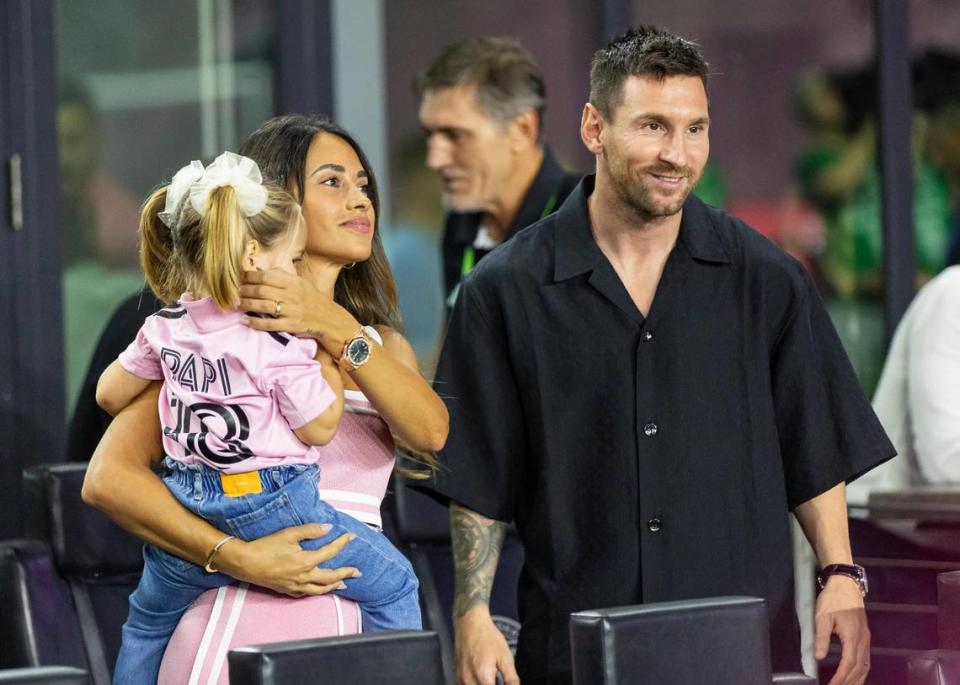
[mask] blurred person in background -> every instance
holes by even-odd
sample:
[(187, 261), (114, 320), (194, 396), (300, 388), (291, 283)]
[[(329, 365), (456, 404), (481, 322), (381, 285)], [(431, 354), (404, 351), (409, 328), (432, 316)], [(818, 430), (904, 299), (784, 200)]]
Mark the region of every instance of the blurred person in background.
[(400, 146), (394, 158), (392, 215), (388, 229), (383, 232), (384, 249), (389, 259), (396, 283), (399, 306), (403, 316), (404, 332), (416, 352), (425, 375), (431, 378), (444, 311), (443, 278), (441, 260), (438, 250), (442, 235), (443, 213), (438, 192), (438, 181), (435, 174), (423, 164), (423, 141), (418, 135)]
[[(950, 266), (925, 285), (916, 296), (896, 329), (873, 400), (874, 407), (897, 450), (900, 457), (882, 466), (853, 485), (850, 500), (865, 504), (872, 490), (886, 490), (928, 484), (960, 484), (960, 363), (960, 267)], [(915, 103), (927, 120), (926, 152), (932, 165), (946, 178), (951, 194), (950, 243), (946, 262), (952, 266), (960, 261), (960, 87), (960, 59), (957, 55), (932, 49), (920, 56), (914, 63)]]
[[(883, 357), (882, 308), (882, 205), (880, 175), (876, 147), (876, 76), (870, 68), (835, 73), (817, 69), (806, 72), (797, 83), (796, 113), (812, 133), (812, 140), (798, 156), (794, 169), (803, 197), (821, 213), (825, 228), (824, 251), (816, 267), (826, 287), (827, 305), (863, 386), (870, 392), (875, 388)], [(930, 163), (925, 153), (926, 119), (918, 112), (914, 120), (914, 213), (918, 285), (927, 281), (943, 267), (947, 238), (948, 195), (943, 176)]]
[(872, 490), (893, 490), (925, 484), (960, 484), (960, 340), (960, 265), (946, 269), (926, 284), (916, 296), (896, 329), (873, 400), (874, 408), (897, 451), (898, 457), (882, 465), (851, 485), (849, 499), (851, 503), (866, 505)]
[(946, 258), (946, 265), (960, 264), (960, 54), (930, 49), (915, 61), (915, 97), (918, 107), (926, 113), (929, 121), (929, 129), (927, 139), (927, 152), (932, 164), (945, 176), (949, 190), (950, 202), (949, 241)]
[(414, 87), (420, 99), (419, 121), (427, 136), (427, 166), (441, 176), (443, 204), (447, 210), (442, 249), (445, 294), (448, 308), (455, 302), (460, 282), (487, 253), (522, 229), (557, 210), (580, 178), (563, 170), (543, 140), (543, 132), (546, 91), (541, 69), (531, 54), (515, 40), (488, 37), (468, 39), (447, 48), (415, 80)]

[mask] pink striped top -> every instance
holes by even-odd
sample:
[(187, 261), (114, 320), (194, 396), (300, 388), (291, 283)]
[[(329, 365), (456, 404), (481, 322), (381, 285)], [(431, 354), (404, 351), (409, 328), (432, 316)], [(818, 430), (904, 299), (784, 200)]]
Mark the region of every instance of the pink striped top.
[[(344, 390), (344, 413), (334, 439), (325, 446), (318, 448), (320, 470), (320, 497), (338, 509), (365, 523), (382, 527), (380, 505), (385, 494), (395, 463), (395, 446), (388, 427), (364, 395), (360, 391)], [(381, 336), (374, 328), (367, 326), (364, 331), (373, 339), (382, 344)]]

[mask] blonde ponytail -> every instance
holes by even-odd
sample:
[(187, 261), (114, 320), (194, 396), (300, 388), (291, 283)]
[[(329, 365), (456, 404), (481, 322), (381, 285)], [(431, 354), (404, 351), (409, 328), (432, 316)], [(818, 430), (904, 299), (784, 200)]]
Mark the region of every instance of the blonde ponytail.
[[(193, 205), (194, 199), (184, 195), (175, 211), (166, 208), (170, 185), (153, 192), (143, 206), (140, 222), (140, 261), (147, 282), (159, 299), (168, 303), (176, 301), (185, 290), (196, 296), (208, 296), (223, 310), (235, 308), (239, 303), (245, 245), (248, 239), (257, 240), (263, 250), (273, 248), (293, 230), (300, 230), (302, 219), (300, 207), (287, 191), (268, 183), (261, 185), (265, 191), (264, 205), (255, 215), (246, 215), (236, 188), (233, 184), (217, 185), (205, 193), (202, 216)], [(174, 230), (168, 227), (162, 217), (175, 224)], [(189, 183), (178, 191), (182, 193), (190, 191)], [(177, 194), (177, 175), (172, 182)]]
[(238, 306), (244, 243), (247, 233), (247, 223), (238, 203), (237, 194), (233, 186), (222, 186), (213, 190), (210, 194), (205, 213), (200, 222), (203, 243), (199, 277), (211, 298), (224, 310)]
[(166, 186), (152, 192), (142, 207), (139, 226), (140, 240), (139, 254), (140, 262), (147, 283), (158, 299), (165, 303), (171, 303), (177, 300), (182, 290), (182, 282), (173, 256), (174, 248), (171, 230), (160, 220), (159, 214), (164, 208), (167, 192)]

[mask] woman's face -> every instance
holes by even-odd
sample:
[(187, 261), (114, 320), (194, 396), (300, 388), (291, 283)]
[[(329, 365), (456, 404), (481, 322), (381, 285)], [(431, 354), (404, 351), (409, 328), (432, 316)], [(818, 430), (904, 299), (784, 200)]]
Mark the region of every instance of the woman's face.
[(347, 264), (364, 261), (369, 258), (374, 234), (375, 214), (371, 200), (368, 196), (368, 176), (353, 148), (339, 136), (327, 133), (317, 133), (311, 142), (306, 156), (304, 189), (302, 208), (307, 229), (306, 252), (311, 255), (323, 257), (339, 264)]

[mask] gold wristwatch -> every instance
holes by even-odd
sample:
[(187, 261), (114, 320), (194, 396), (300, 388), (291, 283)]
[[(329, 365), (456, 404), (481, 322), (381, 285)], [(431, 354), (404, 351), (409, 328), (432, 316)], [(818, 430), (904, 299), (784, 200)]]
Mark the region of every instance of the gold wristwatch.
[(361, 327), (357, 334), (346, 341), (340, 356), (337, 361), (340, 366), (349, 372), (357, 369), (368, 361), (373, 351), (373, 342), (366, 332), (364, 327)]

